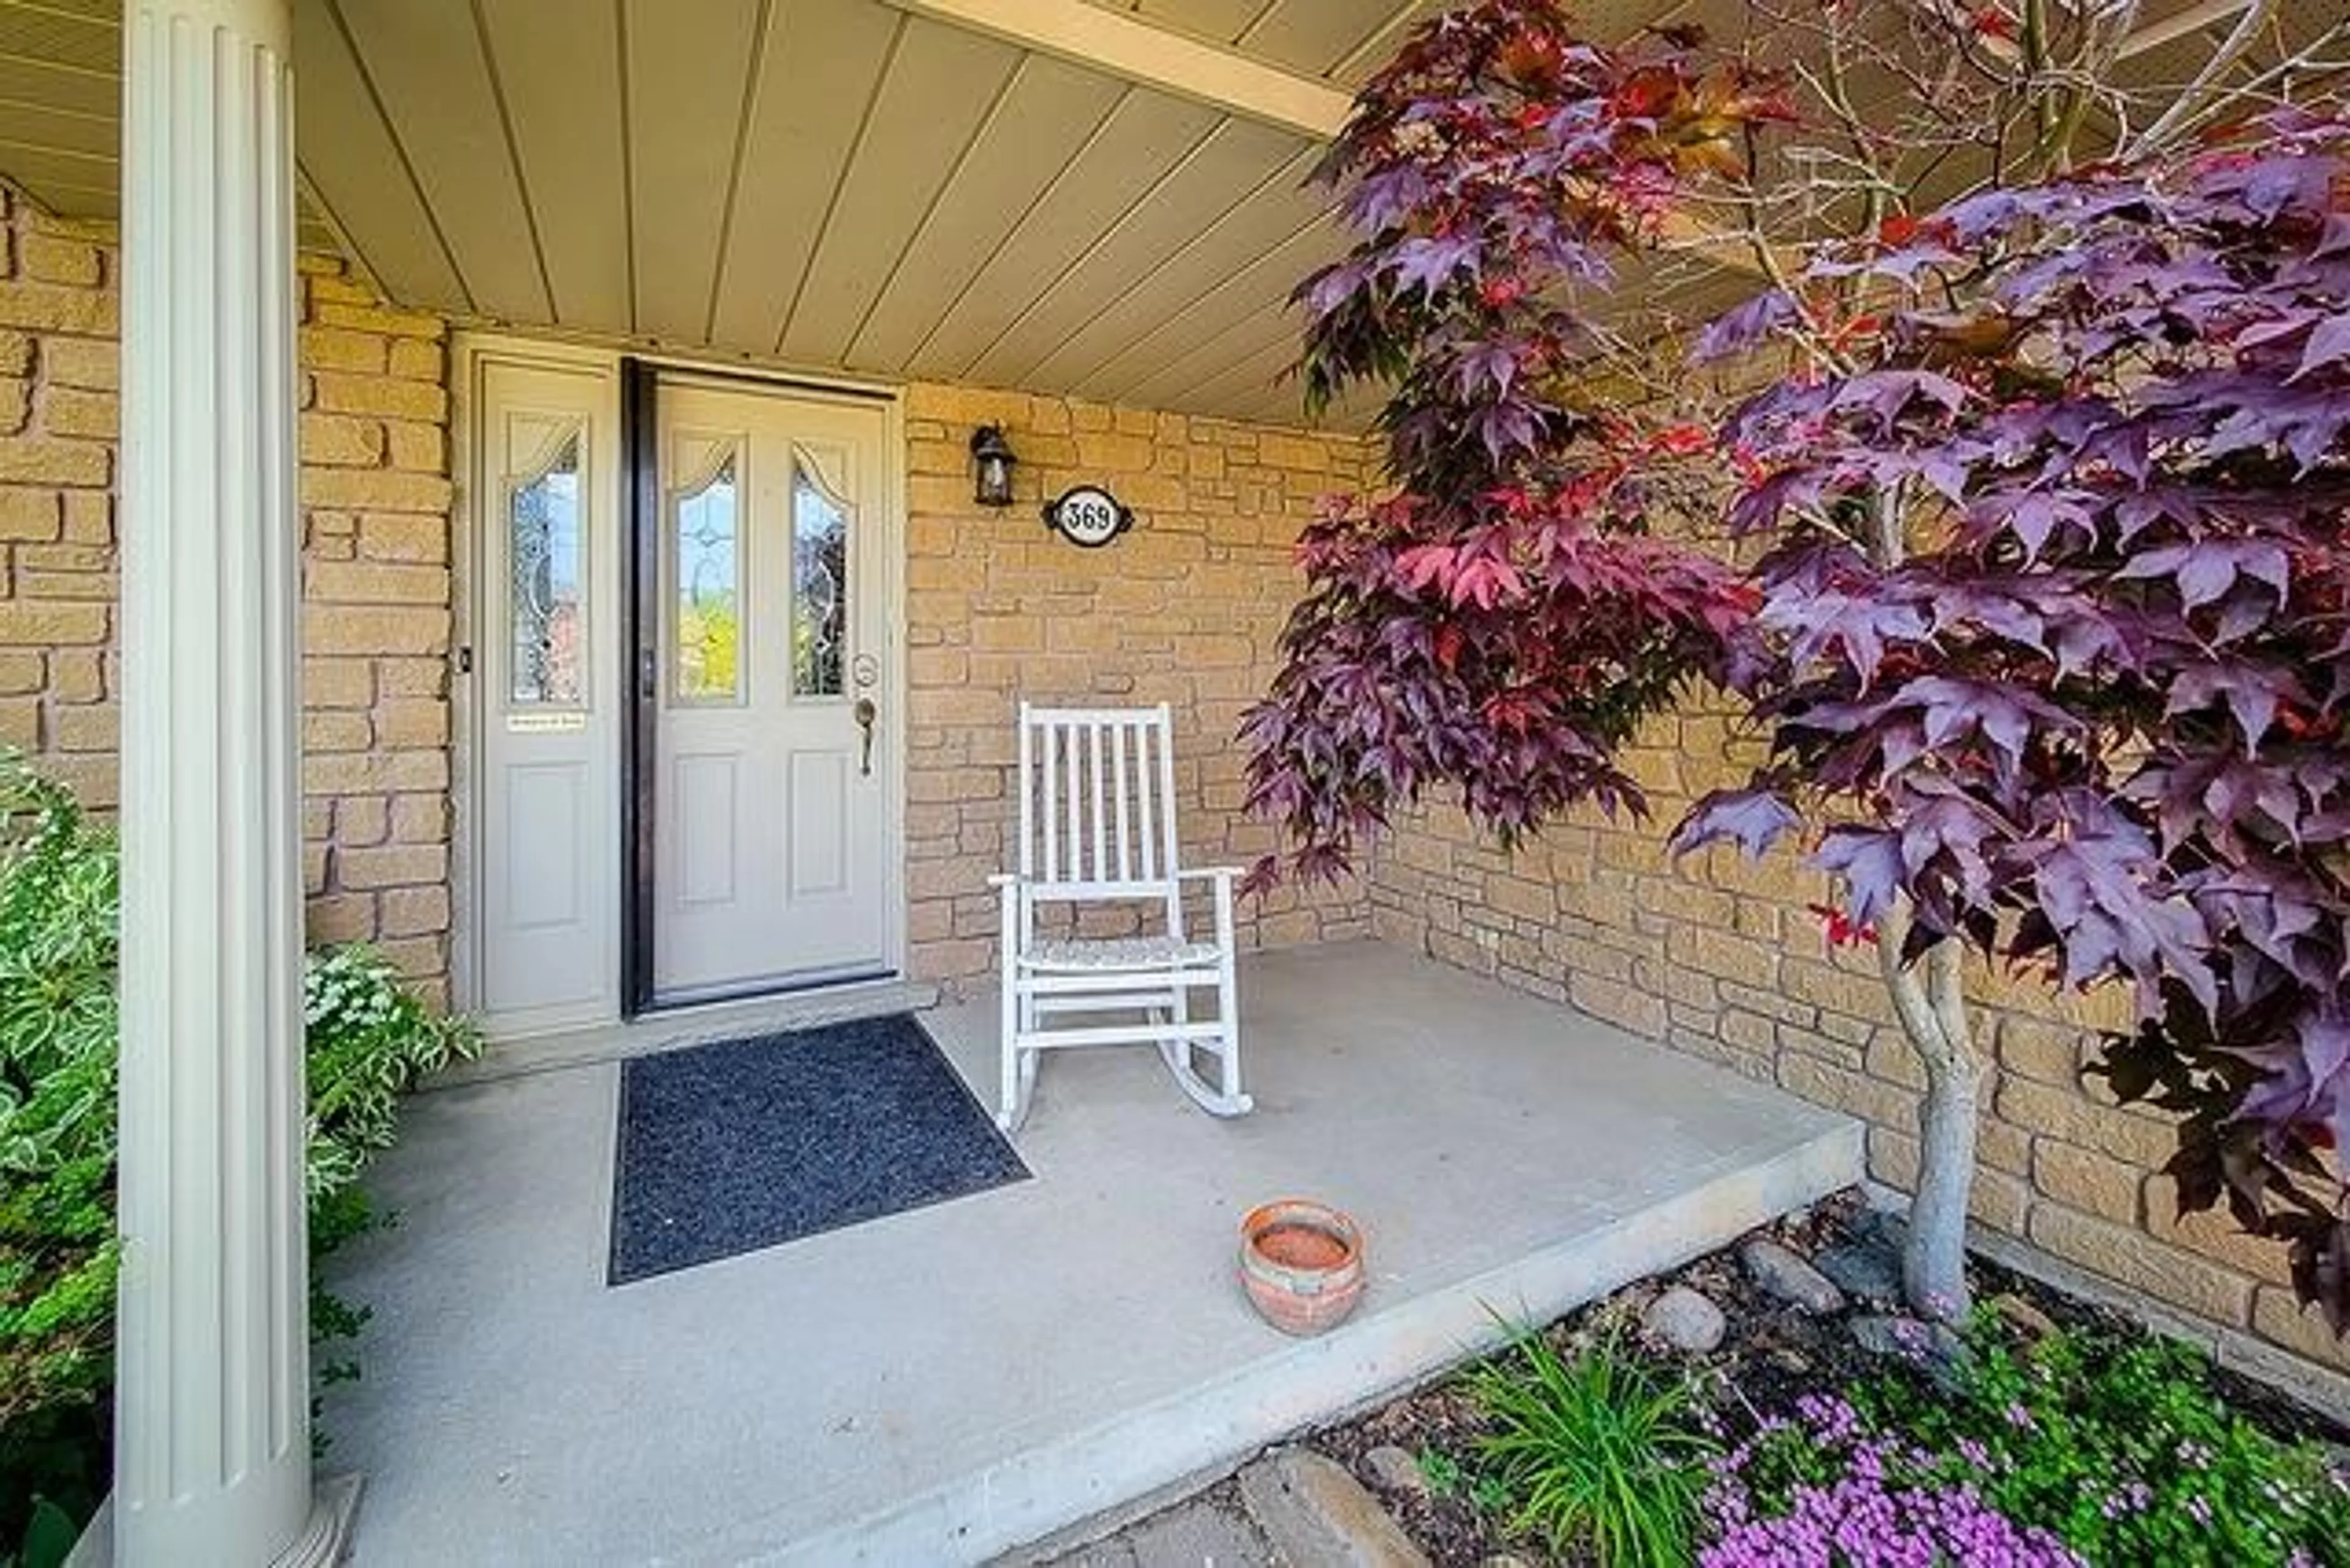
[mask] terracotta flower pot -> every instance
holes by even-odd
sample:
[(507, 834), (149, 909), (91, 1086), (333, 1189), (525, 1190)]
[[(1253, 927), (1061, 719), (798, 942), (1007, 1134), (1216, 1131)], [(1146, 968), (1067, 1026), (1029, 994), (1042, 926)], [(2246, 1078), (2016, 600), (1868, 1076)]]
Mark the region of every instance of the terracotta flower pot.
[(1326, 1331), (1349, 1315), (1364, 1289), (1362, 1236), (1352, 1219), (1334, 1209), (1306, 1199), (1282, 1199), (1253, 1209), (1242, 1222), (1240, 1277), (1251, 1302), (1267, 1321), (1284, 1333), (1305, 1337)]

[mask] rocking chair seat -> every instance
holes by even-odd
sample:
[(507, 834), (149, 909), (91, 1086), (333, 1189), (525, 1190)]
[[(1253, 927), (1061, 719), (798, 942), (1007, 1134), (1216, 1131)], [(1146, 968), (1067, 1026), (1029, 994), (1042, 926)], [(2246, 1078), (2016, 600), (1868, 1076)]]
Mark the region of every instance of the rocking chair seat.
[(1016, 959), (1021, 967), (1038, 971), (1110, 972), (1128, 971), (1143, 971), (1211, 965), (1218, 961), (1221, 950), (1212, 942), (1185, 940), (1170, 934), (1148, 934), (1137, 936), (1110, 938), (1040, 939)]

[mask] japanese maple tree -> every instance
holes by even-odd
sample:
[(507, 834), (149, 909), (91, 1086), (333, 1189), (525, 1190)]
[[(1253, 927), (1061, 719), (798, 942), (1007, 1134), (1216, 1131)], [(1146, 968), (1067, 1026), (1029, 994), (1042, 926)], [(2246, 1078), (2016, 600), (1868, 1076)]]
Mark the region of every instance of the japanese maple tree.
[(1443, 16), (1367, 88), (1326, 167), (1364, 243), (1300, 288), (1312, 321), (1304, 369), (1309, 399), (1325, 402), (1357, 381), (1391, 383), (1379, 418), (1397, 491), (1380, 499), (1336, 498), (1298, 546), (1311, 590), (1295, 612), (1271, 697), (1251, 713), (1252, 808), (1284, 818), (1296, 837), (1295, 867), (1312, 876), (1334, 873), (1396, 802), (1440, 781), (1458, 785), (1476, 818), (1509, 835), (1586, 801), (1639, 809), (1642, 797), (1616, 756), (1644, 719), (1673, 703), (1693, 676), (1728, 677), (1724, 656), (1758, 597), (1726, 564), (1646, 532), (1674, 459), (1709, 444), (1701, 431), (1656, 431), (1586, 403), (1577, 382), (1603, 328), (1558, 283), (1600, 277), (1690, 170), (1731, 158), (1740, 127), (1775, 110), (1728, 68), (1709, 76), (1679, 44), (1606, 52), (1529, 20), (1543, 8), (1493, 4)]
[[(1705, 681), (1738, 701), (1771, 753), (1747, 786), (1701, 801), (1675, 834), (1682, 849), (1729, 838), (1754, 852), (1797, 833), (1844, 890), (1838, 929), (1875, 939), (1896, 1017), (1927, 1067), (1923, 1159), (1904, 1270), (1912, 1306), (1944, 1316), (1964, 1308), (1963, 1232), (1980, 1071), (1960, 971), (1967, 950), (2071, 987), (2126, 985), (2138, 1025), (2106, 1042), (2101, 1067), (2118, 1092), (2177, 1114), (2181, 1208), (2229, 1203), (2240, 1223), (2287, 1244), (2295, 1284), (2341, 1327), (2350, 1308), (2350, 1218), (2335, 1153), (2350, 1128), (2350, 135), (2336, 119), (2273, 109), (2200, 145), (2116, 136), (2121, 160), (2072, 173), (2064, 128), (2021, 99), (2032, 154), (1925, 214), (1879, 167), (1863, 199), (1791, 244), (1760, 231), (1757, 145), (1806, 100), (1748, 62), (1711, 57), (1687, 35), (1593, 47), (1543, 0), (1488, 0), (1426, 28), (1369, 88), (1329, 161), (1360, 243), (1305, 286), (1309, 394), (1385, 378), (1390, 497), (1333, 507), (1300, 546), (1310, 589), (1285, 638), (1286, 665), (1250, 722), (1253, 803), (1288, 823), (1300, 869), (1326, 873), (1432, 784), (1456, 784), (1473, 819), (1510, 836), (1581, 803), (1643, 809), (1616, 755), (1641, 721)], [(1605, 310), (1615, 277), (1726, 187), (1765, 284), (1691, 344), (1690, 358), (1783, 354), (1759, 392), (1691, 409), (1686, 396), (1607, 409), (1591, 393), (1628, 341)], [(1844, 104), (1855, 162), (1898, 160)], [(1690, 535), (1719, 523), (1744, 539), (1741, 570)]]

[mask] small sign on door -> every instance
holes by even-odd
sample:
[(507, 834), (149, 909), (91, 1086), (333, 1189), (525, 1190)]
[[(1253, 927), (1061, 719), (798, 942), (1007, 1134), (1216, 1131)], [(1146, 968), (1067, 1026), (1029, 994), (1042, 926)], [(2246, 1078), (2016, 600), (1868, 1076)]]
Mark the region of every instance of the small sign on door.
[(504, 726), (510, 733), (542, 733), (578, 732), (587, 729), (588, 720), (585, 712), (574, 711), (520, 711), (508, 713)]

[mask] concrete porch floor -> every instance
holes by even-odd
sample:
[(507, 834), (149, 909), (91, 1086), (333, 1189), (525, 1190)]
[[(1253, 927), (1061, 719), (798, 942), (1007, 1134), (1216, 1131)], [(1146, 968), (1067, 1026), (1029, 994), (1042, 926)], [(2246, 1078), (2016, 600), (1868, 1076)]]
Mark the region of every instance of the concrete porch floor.
[[(1017, 1142), (1035, 1180), (614, 1290), (605, 1285), (619, 1066), (607, 1062), (443, 1089), (421, 1097), (372, 1185), (400, 1222), (341, 1259), (336, 1286), (375, 1312), (359, 1351), (365, 1376), (328, 1396), (327, 1468), (366, 1474), (354, 1563), (387, 1564), (799, 1562), (933, 1564), (982, 1560), (1363, 1403), (1491, 1341), (1493, 1314), (1543, 1317), (1711, 1247), (1861, 1176), (1858, 1126), (1558, 1008), (1378, 943), (1263, 954), (1242, 971), (1253, 1116), (1219, 1123), (1189, 1106), (1147, 1048), (1062, 1054), (1044, 1064), (1034, 1115)], [(1294, 1193), (1337, 1203), (1365, 1225), (1372, 1284), (1354, 1319), (1320, 1341), (1292, 1342), (1258, 1321), (1237, 1289), (1232, 1262), (1239, 1216), (1259, 1200)], [(926, 1013), (932, 1033), (984, 1098), (993, 1075), (993, 1007), (983, 1002)]]

